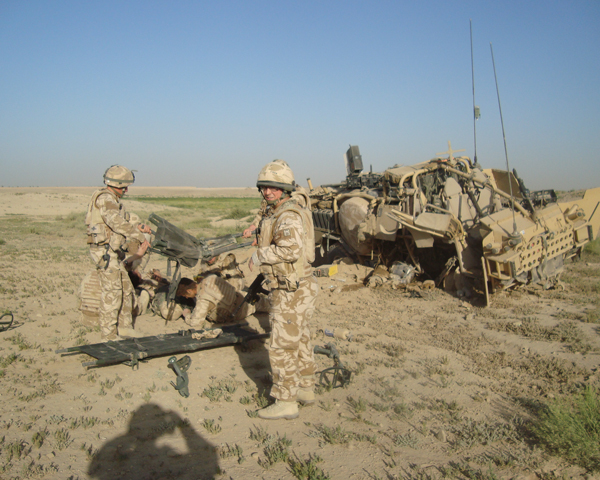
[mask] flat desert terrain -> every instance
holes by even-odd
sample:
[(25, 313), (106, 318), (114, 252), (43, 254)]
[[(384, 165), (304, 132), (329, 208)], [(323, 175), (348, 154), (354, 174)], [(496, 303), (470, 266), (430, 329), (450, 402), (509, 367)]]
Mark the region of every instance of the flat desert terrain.
[[(575, 460), (550, 455), (530, 428), (542, 406), (600, 385), (599, 286), (600, 256), (585, 253), (579, 262), (567, 264), (559, 289), (545, 290), (531, 288), (495, 294), (487, 308), (481, 298), (458, 298), (440, 290), (396, 290), (385, 285), (375, 289), (363, 286), (367, 269), (345, 264), (335, 276), (318, 278), (320, 289), (312, 331), (314, 346), (334, 342), (344, 365), (352, 372), (351, 384), (338, 388), (319, 387), (316, 405), (301, 408), (298, 420), (265, 421), (256, 417), (256, 410), (265, 403), (270, 371), (265, 344), (257, 339), (244, 347), (228, 346), (189, 353), (189, 397), (182, 397), (170, 384), (177, 378), (168, 365), (168, 356), (150, 358), (135, 368), (122, 364), (87, 369), (81, 364), (92, 359), (84, 354), (57, 354), (55, 350), (100, 342), (99, 330), (82, 325), (78, 305), (78, 289), (90, 267), (83, 218), (93, 187), (72, 188), (0, 188), (0, 308), (5, 322), (13, 315), (14, 324), (0, 335), (0, 479), (42, 478), (57, 479), (325, 479), (359, 479), (518, 478), (523, 479), (596, 478)], [(223, 197), (254, 196), (259, 207), (257, 189), (210, 189), (131, 187), (130, 196), (165, 197), (196, 196)], [(182, 320), (167, 322), (149, 312), (137, 318), (136, 329), (149, 336), (187, 329)], [(154, 210), (184, 218), (179, 209), (124, 198), (127, 209), (145, 219)], [(252, 248), (235, 251), (249, 284), (254, 277), (245, 265)], [(166, 259), (153, 253), (145, 268), (157, 268), (166, 273)], [(349, 330), (351, 340), (326, 337), (326, 329)], [(247, 319), (258, 330), (265, 325), (264, 314)], [(333, 367), (333, 359), (318, 354), (320, 369)], [(240, 231), (251, 221), (251, 216), (228, 224)], [(184, 269), (183, 276), (194, 276), (195, 269)]]

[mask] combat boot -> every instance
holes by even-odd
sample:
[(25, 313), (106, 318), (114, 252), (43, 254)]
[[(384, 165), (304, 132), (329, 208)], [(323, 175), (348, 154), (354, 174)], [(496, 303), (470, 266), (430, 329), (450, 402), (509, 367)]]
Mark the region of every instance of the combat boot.
[(258, 417), (264, 419), (272, 420), (281, 419), (294, 419), (299, 416), (298, 405), (296, 401), (284, 401), (276, 400), (275, 403), (258, 411)]
[(305, 406), (313, 405), (316, 400), (314, 391), (310, 388), (299, 388), (296, 399), (301, 404)]
[(305, 406), (312, 405), (316, 402), (314, 390), (314, 375), (305, 375), (301, 377), (304, 384), (308, 383), (312, 385), (309, 387), (300, 387), (298, 391), (296, 399), (301, 404)]
[(131, 327), (119, 327), (118, 329), (118, 333), (120, 337), (125, 338), (139, 338), (143, 336), (143, 335), (137, 332)]

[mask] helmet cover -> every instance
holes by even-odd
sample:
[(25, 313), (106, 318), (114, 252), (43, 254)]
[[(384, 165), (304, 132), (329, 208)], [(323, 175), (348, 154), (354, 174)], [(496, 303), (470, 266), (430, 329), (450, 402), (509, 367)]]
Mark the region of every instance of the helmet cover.
[(104, 174), (104, 181), (105, 185), (120, 188), (128, 187), (130, 185), (134, 183), (135, 179), (134, 173), (130, 170), (125, 167), (118, 165), (113, 165), (106, 170)]
[(293, 172), (287, 163), (283, 160), (277, 159), (265, 165), (258, 175), (257, 184), (257, 188), (266, 187), (272, 187), (281, 189), (288, 192), (292, 192), (296, 190), (296, 185)]

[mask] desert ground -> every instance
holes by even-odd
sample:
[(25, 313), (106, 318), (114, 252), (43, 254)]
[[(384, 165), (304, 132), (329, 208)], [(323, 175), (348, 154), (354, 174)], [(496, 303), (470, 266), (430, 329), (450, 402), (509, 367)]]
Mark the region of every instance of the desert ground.
[[(344, 365), (352, 372), (351, 383), (341, 388), (318, 388), (316, 405), (301, 408), (298, 420), (265, 421), (256, 417), (256, 410), (266, 403), (270, 371), (265, 343), (259, 341), (190, 353), (189, 398), (182, 397), (170, 383), (177, 378), (168, 366), (168, 356), (148, 359), (135, 369), (122, 364), (88, 369), (81, 366), (90, 356), (56, 354), (57, 349), (100, 342), (99, 330), (82, 325), (78, 305), (78, 291), (82, 278), (90, 269), (83, 217), (92, 188), (0, 188), (0, 310), (15, 321), (0, 337), (0, 479), (40, 478), (65, 479), (231, 479), (264, 478), (357, 479), (518, 478), (523, 479), (600, 478), (574, 461), (548, 454), (529, 429), (541, 405), (600, 385), (599, 276), (600, 256), (585, 253), (580, 261), (568, 264), (557, 289), (547, 290), (529, 288), (495, 294), (486, 308), (481, 297), (458, 298), (441, 290), (366, 288), (362, 282), (369, 269), (343, 264), (335, 276), (318, 278), (320, 289), (312, 331), (315, 346), (334, 342)], [(169, 197), (178, 196), (257, 197), (256, 189), (212, 189), (131, 187), (130, 196)], [(167, 322), (149, 312), (137, 318), (135, 328), (146, 335), (173, 333), (186, 328), (182, 320)], [(178, 224), (187, 215), (177, 208), (125, 198), (127, 209), (143, 218), (156, 211)], [(241, 231), (252, 216), (237, 220), (210, 219), (211, 224)], [(253, 250), (248, 248), (235, 251), (249, 284), (253, 278), (245, 263)], [(145, 267), (166, 271), (166, 259), (153, 253)], [(326, 337), (326, 329), (349, 330), (351, 340)], [(316, 357), (322, 370), (333, 366), (333, 359), (320, 355)], [(258, 330), (266, 324), (261, 313), (248, 322)], [(195, 275), (194, 269), (184, 269), (184, 276)]]

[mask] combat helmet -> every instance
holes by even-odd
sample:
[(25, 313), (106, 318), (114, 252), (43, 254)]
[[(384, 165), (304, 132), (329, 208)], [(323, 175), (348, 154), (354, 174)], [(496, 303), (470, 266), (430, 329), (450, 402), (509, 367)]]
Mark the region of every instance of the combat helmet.
[(113, 165), (106, 170), (104, 174), (104, 181), (105, 185), (110, 186), (117, 188), (124, 188), (134, 183), (135, 179), (134, 173), (130, 170), (125, 167), (118, 165)]
[(290, 193), (296, 190), (296, 185), (293, 172), (287, 163), (283, 160), (277, 159), (265, 165), (258, 175), (257, 184), (257, 188), (266, 187), (272, 187), (279, 188)]

